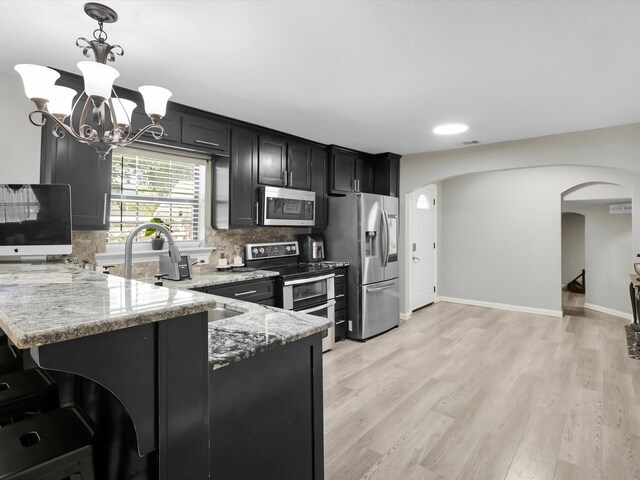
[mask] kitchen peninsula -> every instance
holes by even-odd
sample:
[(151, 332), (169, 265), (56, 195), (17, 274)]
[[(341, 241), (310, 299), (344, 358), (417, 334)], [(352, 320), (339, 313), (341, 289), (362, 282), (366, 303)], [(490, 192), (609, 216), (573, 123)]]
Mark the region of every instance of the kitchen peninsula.
[[(102, 437), (103, 449), (96, 454), (96, 478), (205, 479), (217, 471), (217, 478), (243, 478), (254, 469), (276, 468), (278, 478), (323, 479), (321, 336), (329, 326), (327, 319), (201, 293), (167, 288), (59, 264), (0, 264), (0, 327), (17, 347), (24, 349), (25, 362), (30, 361), (51, 372), (59, 383), (62, 403), (74, 403), (86, 408)], [(273, 435), (293, 433), (299, 438), (287, 438), (287, 447), (302, 449), (287, 466), (281, 462), (274, 466), (274, 459), (255, 445), (242, 442), (271, 442), (277, 448)], [(225, 460), (243, 458), (240, 466), (225, 464)], [(272, 417), (259, 410), (267, 406), (274, 408)], [(125, 432), (133, 432), (131, 446)], [(300, 389), (291, 401), (292, 388)]]

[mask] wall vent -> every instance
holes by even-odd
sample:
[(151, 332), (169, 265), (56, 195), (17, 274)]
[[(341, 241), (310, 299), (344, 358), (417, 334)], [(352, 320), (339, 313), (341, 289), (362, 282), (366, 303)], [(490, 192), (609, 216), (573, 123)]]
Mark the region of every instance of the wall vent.
[(465, 141), (458, 143), (454, 144), (457, 146), (468, 146), (480, 144), (481, 142), (477, 140), (468, 140), (470, 141)]

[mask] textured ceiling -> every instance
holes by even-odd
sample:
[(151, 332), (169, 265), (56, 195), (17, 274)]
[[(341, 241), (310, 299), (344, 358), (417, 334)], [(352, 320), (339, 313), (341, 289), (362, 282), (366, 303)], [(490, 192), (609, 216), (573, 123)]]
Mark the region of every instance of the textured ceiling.
[[(122, 73), (117, 83), (130, 89), (149, 82), (164, 86), (175, 92), (172, 100), (319, 141), (338, 144), (371, 152), (392, 151), (403, 154), (454, 148), (455, 143), (473, 139), (487, 143), (603, 127), (640, 121), (640, 1), (459, 1), (363, 1), (232, 2), (158, 1), (109, 1), (120, 17), (118, 23), (106, 27), (110, 42), (122, 45), (126, 53), (113, 64)], [(10, 72), (15, 63), (40, 63), (77, 73), (75, 64), (84, 58), (74, 44), (78, 36), (90, 37), (95, 25), (82, 11), (83, 1), (1, 1), (0, 70)], [(449, 121), (469, 122), (469, 132), (453, 137), (436, 137), (430, 132), (433, 125)]]

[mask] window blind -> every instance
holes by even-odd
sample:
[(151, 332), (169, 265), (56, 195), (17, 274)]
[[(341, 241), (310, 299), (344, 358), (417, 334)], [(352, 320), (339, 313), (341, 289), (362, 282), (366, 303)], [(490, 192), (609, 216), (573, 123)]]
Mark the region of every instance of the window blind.
[[(114, 149), (112, 160), (112, 172), (109, 243), (124, 243), (132, 229), (157, 217), (170, 225), (173, 237), (177, 241), (198, 241), (204, 239), (204, 206), (206, 157), (173, 152), (127, 147)], [(144, 233), (140, 233), (135, 241), (145, 241)]]

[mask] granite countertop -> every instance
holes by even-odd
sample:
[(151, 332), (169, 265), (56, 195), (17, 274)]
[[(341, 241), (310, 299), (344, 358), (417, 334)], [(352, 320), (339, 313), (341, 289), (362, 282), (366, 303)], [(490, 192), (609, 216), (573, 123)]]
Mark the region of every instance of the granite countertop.
[(121, 277), (88, 271), (72, 266), (48, 263), (44, 264), (0, 264), (0, 327), (18, 348), (29, 348), (190, 314), (202, 312), (216, 307), (217, 301), (208, 294), (164, 288), (133, 280), (127, 280)]
[[(18, 348), (34, 347), (205, 311), (220, 307), (239, 312), (237, 316), (209, 322), (209, 368), (216, 369), (273, 348), (327, 330), (331, 322), (324, 318), (207, 294), (157, 286), (116, 276), (93, 272), (62, 264), (0, 264), (0, 327)], [(251, 279), (244, 277), (219, 283)], [(168, 286), (181, 282), (166, 282), (164, 286)]]
[[(234, 269), (229, 271), (205, 272), (200, 272), (192, 273), (192, 278), (188, 280), (175, 281), (164, 279), (163, 283), (165, 287), (174, 288), (184, 290), (199, 288), (204, 287), (264, 278), (273, 277), (278, 275), (278, 271), (258, 270), (250, 272), (239, 272)], [(155, 278), (145, 278), (140, 280), (147, 283), (154, 283)]]
[(216, 369), (252, 356), (256, 354), (306, 337), (327, 330), (332, 322), (325, 318), (242, 301), (215, 295), (209, 295), (217, 300), (218, 305), (234, 311), (244, 312), (243, 314), (225, 319), (209, 322), (208, 330), (209, 336), (209, 363), (211, 369)]

